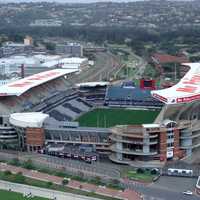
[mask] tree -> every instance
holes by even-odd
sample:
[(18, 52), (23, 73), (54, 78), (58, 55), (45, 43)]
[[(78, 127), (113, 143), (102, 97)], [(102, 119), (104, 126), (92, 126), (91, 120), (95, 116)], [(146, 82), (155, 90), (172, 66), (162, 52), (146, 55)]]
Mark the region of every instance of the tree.
[(29, 159), (23, 163), (23, 167), (27, 169), (35, 169), (35, 168), (33, 164), (31, 159)]
[(69, 179), (65, 178), (62, 180), (62, 185), (67, 185), (69, 181), (67, 180)]
[(50, 188), (53, 184), (53, 183), (49, 181), (49, 182), (46, 183), (47, 187)]
[(45, 43), (45, 46), (47, 50), (54, 51), (56, 46), (55, 44), (51, 43)]
[(11, 171), (7, 170), (4, 172), (5, 177), (6, 176), (12, 175)]
[(138, 168), (137, 171), (137, 173), (143, 174), (144, 173), (144, 169), (140, 168)]

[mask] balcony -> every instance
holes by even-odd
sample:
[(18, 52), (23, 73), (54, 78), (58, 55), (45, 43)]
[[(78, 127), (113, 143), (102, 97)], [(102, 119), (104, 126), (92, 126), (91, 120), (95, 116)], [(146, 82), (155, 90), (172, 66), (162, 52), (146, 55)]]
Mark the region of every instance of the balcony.
[(123, 143), (134, 144), (141, 144), (142, 145), (143, 144), (143, 140), (137, 141), (138, 140), (128, 139), (123, 137), (119, 138), (118, 137), (114, 135), (110, 135), (109, 138), (114, 141)]
[(145, 156), (146, 154), (146, 156), (151, 155), (155, 155), (159, 153), (156, 151), (151, 151), (147, 153), (144, 152), (140, 149), (136, 149), (132, 150), (128, 148), (119, 149), (115, 146), (117, 145), (111, 145), (110, 148), (112, 151), (121, 153), (125, 154), (134, 155), (141, 155)]
[(189, 135), (190, 134), (186, 135), (182, 135), (181, 134), (180, 139), (188, 139), (200, 137), (200, 132), (193, 132), (193, 133)]

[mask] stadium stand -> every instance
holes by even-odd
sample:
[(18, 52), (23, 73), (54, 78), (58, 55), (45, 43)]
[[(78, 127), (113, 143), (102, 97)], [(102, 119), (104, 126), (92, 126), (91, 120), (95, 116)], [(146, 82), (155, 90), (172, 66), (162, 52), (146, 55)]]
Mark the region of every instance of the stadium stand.
[(91, 108), (92, 107), (93, 107), (91, 104), (87, 102), (80, 98), (77, 98), (77, 101), (82, 103), (84, 105)]
[(69, 84), (65, 78), (64, 79), (65, 74), (75, 73), (73, 70), (59, 70), (55, 69), (57, 70), (52, 70), (33, 75), (34, 76), (27, 77), (23, 79), (17, 80), (17, 81), (4, 86), (0, 87), (0, 100), (1, 114), (8, 115), (14, 112), (34, 110), (35, 111), (42, 111), (45, 107), (45, 103), (47, 109), (51, 103), (53, 104), (64, 99), (65, 95), (65, 91), (69, 89)]
[(66, 121), (64, 120), (68, 121), (71, 121), (73, 119), (71, 117), (65, 114), (63, 114), (56, 110), (53, 110), (49, 113), (50, 117), (51, 117), (59, 121)]
[(101, 103), (103, 104), (105, 97), (106, 89), (109, 84), (109, 82), (87, 82), (85, 83), (81, 83), (76, 85), (77, 87), (78, 92), (80, 96), (81, 97), (85, 100), (90, 102), (91, 100), (95, 105), (95, 103), (97, 104)]
[(155, 107), (162, 107), (163, 103), (162, 103), (159, 101), (154, 99), (151, 95), (151, 91), (149, 90), (143, 90), (138, 87), (127, 87), (115, 86), (111, 86), (107, 88), (105, 100), (105, 105), (112, 106), (119, 106), (123, 107), (132, 106), (136, 106)]
[(68, 103), (64, 103), (66, 104), (63, 104), (63, 107), (71, 109), (72, 111), (77, 113), (79, 114), (83, 111), (78, 108), (71, 105), (73, 104)]

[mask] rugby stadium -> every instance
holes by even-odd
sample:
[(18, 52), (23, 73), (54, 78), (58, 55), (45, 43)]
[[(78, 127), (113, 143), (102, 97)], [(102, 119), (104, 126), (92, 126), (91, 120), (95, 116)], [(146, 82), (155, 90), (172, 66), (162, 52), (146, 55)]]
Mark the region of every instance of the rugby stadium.
[(106, 157), (114, 162), (122, 164), (131, 164), (137, 161), (157, 161), (163, 163), (168, 160), (179, 159), (189, 156), (200, 147), (200, 131), (198, 123), (199, 117), (200, 80), (199, 63), (189, 63), (190, 70), (186, 74), (178, 83), (170, 88), (156, 90), (149, 85), (151, 81), (147, 81), (148, 85), (142, 80), (142, 86), (136, 86), (133, 82), (118, 84), (106, 82), (95, 82), (79, 83), (75, 85), (71, 84), (71, 79), (77, 70), (56, 69), (39, 73), (16, 81), (0, 87), (0, 105), (1, 109), (0, 124), (0, 142), (1, 148), (35, 152), (76, 159), (80, 159), (88, 162), (97, 160), (97, 158)]

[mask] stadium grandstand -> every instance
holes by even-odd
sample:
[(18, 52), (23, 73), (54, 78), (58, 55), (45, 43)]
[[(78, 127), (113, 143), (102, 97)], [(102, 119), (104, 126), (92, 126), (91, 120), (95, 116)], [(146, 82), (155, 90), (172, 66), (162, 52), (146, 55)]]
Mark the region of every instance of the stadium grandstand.
[(80, 96), (81, 97), (87, 101), (95, 103), (99, 103), (103, 104), (105, 97), (106, 89), (110, 83), (108, 82), (84, 82), (86, 83), (82, 83), (76, 84), (78, 91), (78, 92)]
[(147, 89), (141, 89), (140, 87), (128, 86), (123, 84), (122, 86), (111, 86), (107, 88), (105, 99), (105, 105), (115, 107), (131, 107), (135, 106), (146, 107), (158, 107), (156, 108), (162, 107), (163, 103), (159, 101), (154, 99), (151, 95), (151, 90)]
[(155, 90), (151, 92), (153, 97), (159, 100), (165, 104), (165, 105), (156, 120), (158, 123), (164, 119), (168, 118), (177, 122), (185, 121), (188, 125), (183, 129), (185, 130), (179, 132), (180, 144), (180, 148), (184, 150), (187, 157), (200, 148), (200, 128), (199, 124), (200, 116), (199, 112), (200, 108), (200, 63), (185, 63), (186, 66), (190, 67), (190, 69), (180, 81), (175, 85), (169, 88), (164, 89), (160, 90)]
[(31, 109), (35, 105), (40, 102), (44, 100), (46, 97), (50, 97), (53, 96), (62, 90), (66, 90), (66, 88), (69, 88), (69, 84), (66, 80), (66, 78), (76, 72), (76, 70), (70, 70), (57, 69), (53, 70), (47, 71), (41, 73), (30, 76), (16, 81), (0, 87), (0, 100), (1, 114), (5, 114), (4, 115), (25, 110)]

